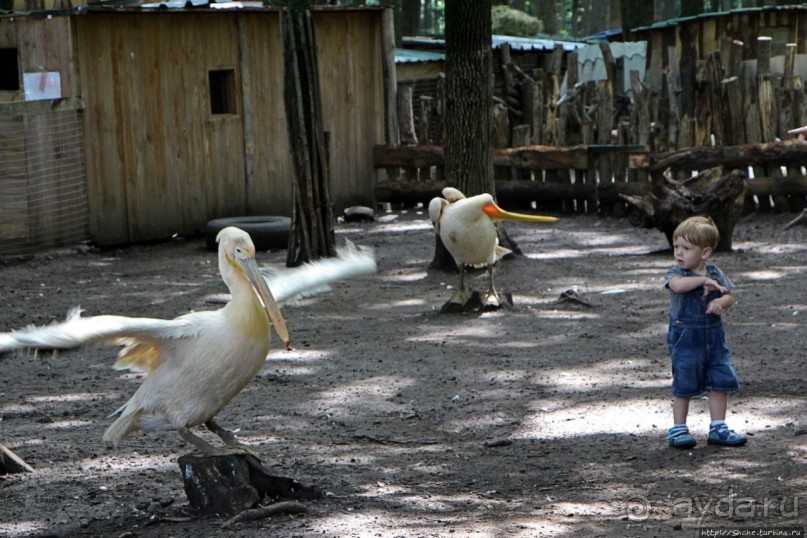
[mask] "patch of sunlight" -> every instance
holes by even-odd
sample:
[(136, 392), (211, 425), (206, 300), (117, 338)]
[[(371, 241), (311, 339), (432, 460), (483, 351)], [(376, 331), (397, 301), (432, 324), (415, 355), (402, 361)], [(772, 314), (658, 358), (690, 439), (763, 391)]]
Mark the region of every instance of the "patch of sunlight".
[(648, 363), (646, 359), (621, 358), (607, 361), (602, 361), (591, 367), (579, 367), (572, 370), (550, 369), (543, 369), (536, 375), (544, 379), (548, 377), (551, 381), (536, 380), (534, 384), (546, 386), (557, 389), (565, 389), (571, 392), (579, 392), (582, 387), (622, 387), (630, 379), (630, 387), (634, 389), (663, 387), (669, 385), (669, 379), (653, 375), (644, 380), (636, 371), (657, 371), (656, 366)]
[(661, 399), (654, 405), (646, 400), (624, 399), (609, 405), (603, 401), (599, 401), (571, 406), (565, 406), (553, 410), (542, 406), (540, 401), (533, 405), (538, 408), (523, 420), (520, 427), (512, 433), (513, 438), (534, 439), (556, 439), (601, 434), (629, 434), (657, 432), (658, 423), (666, 424), (668, 416), (660, 417), (660, 406), (667, 403)]
[(281, 362), (285, 363), (304, 362), (313, 362), (331, 359), (332, 355), (331, 351), (315, 349), (298, 349), (292, 348), (292, 350), (287, 351), (281, 347), (279, 349), (275, 349), (270, 352), (267, 357), (267, 361), (271, 360), (274, 365)]
[[(282, 377), (303, 376), (309, 376), (313, 375), (318, 371), (315, 368), (303, 366), (285, 365), (284, 364), (282, 372)], [(265, 368), (259, 372), (258, 377), (264, 377), (274, 375), (273, 371), (277, 368), (273, 366), (270, 368)]]
[(549, 319), (578, 320), (590, 319), (591, 320), (602, 317), (598, 314), (580, 311), (578, 312), (553, 310), (540, 310), (537, 315), (542, 318)]
[(407, 341), (424, 342), (442, 342), (448, 339), (454, 340), (458, 337), (465, 337), (474, 340), (486, 339), (490, 338), (495, 339), (501, 339), (501, 327), (491, 324), (471, 323), (467, 325), (452, 327), (450, 332), (445, 332), (445, 328), (439, 327), (429, 334), (419, 334), (406, 339)]
[(23, 441), (15, 441), (13, 445), (11, 443), (7, 446), (15, 448), (19, 447), (38, 446), (44, 445), (46, 441), (42, 439), (27, 439)]
[(72, 429), (84, 426), (94, 425), (94, 422), (82, 420), (67, 420), (63, 421), (58, 421), (50, 423), (45, 426), (46, 429)]
[(0, 522), (0, 536), (22, 536), (30, 534), (34, 532), (42, 532), (46, 530), (51, 523), (50, 522), (34, 521), (18, 521), (16, 522)]
[(428, 275), (425, 271), (416, 271), (409, 273), (401, 273), (391, 274), (387, 273), (379, 275), (379, 280), (386, 282), (411, 282), (420, 281), (426, 279)]
[[(514, 417), (501, 414), (490, 414), (488, 415), (479, 415), (468, 419), (458, 420), (451, 420), (446, 422), (446, 428), (453, 433), (471, 432), (477, 431), (481, 428), (486, 428), (511, 424)], [(486, 396), (490, 394), (490, 399), (494, 400), (511, 397), (513, 391), (502, 389), (497, 391), (486, 391)]]
[(758, 281), (763, 280), (775, 280), (783, 277), (784, 275), (779, 272), (767, 270), (758, 270), (760, 271), (741, 272), (740, 275), (750, 280), (754, 280)]
[(525, 257), (529, 259), (544, 260), (579, 258), (595, 255), (614, 256), (639, 255), (648, 254), (648, 249), (646, 245), (639, 245), (637, 246), (625, 246), (610, 248), (603, 248), (559, 249), (554, 249), (550, 251), (537, 253), (525, 252)]
[(392, 232), (397, 233), (411, 231), (431, 231), (433, 227), (430, 221), (427, 219), (412, 221), (394, 222), (396, 221), (384, 222), (382, 219), (377, 219), (384, 223), (375, 230), (362, 229), (362, 233), (367, 234), (367, 233), (374, 234), (387, 233)]
[(386, 309), (390, 306), (394, 307), (417, 306), (424, 306), (426, 303), (426, 301), (422, 299), (410, 299), (408, 300), (404, 300), (396, 301), (386, 304), (378, 305), (378, 308), (382, 308)]
[[(120, 456), (116, 455), (92, 457), (80, 460), (83, 468), (90, 469), (98, 469), (103, 470), (106, 474), (108, 469), (126, 471), (124, 472), (143, 471), (173, 471), (176, 465), (173, 454), (151, 456), (141, 454), (135, 451)], [(75, 468), (75, 462), (71, 461), (57, 467), (71, 470)], [(110, 479), (113, 475), (109, 473)]]
[(31, 402), (38, 403), (66, 402), (91, 401), (96, 401), (100, 399), (118, 398), (119, 395), (112, 393), (75, 393), (71, 394), (66, 394), (47, 396), (28, 397), (26, 400)]
[(0, 407), (0, 415), (10, 416), (19, 415), (23, 415), (28, 414), (34, 412), (35, 407), (31, 405), (19, 404), (8, 404)]
[(739, 243), (734, 243), (732, 247), (736, 250), (752, 250), (761, 251), (767, 254), (772, 254), (795, 253), (807, 251), (807, 244), (800, 243), (784, 244), (775, 244), (763, 242), (744, 241)]
[(614, 510), (615, 506), (622, 503), (583, 503), (561, 502), (553, 502), (552, 505), (554, 510), (565, 515), (571, 522), (575, 521), (574, 516), (600, 516), (602, 515), (617, 516), (621, 514)]
[(376, 411), (405, 411), (408, 407), (388, 401), (389, 399), (403, 390), (416, 384), (414, 380), (395, 377), (374, 377), (358, 381), (354, 383), (342, 385), (334, 389), (322, 391), (319, 396), (302, 405), (315, 415), (321, 415), (325, 407), (329, 416), (350, 417), (355, 417), (355, 407), (362, 407), (362, 414), (373, 413), (372, 408), (376, 408)]

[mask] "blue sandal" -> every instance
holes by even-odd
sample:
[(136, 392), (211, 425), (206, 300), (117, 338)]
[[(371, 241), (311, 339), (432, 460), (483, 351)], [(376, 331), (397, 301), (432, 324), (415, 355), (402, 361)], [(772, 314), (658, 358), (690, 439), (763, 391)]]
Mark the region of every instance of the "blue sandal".
[(668, 430), (667, 440), (672, 447), (680, 449), (686, 449), (693, 448), (697, 444), (694, 438), (690, 434), (688, 429), (686, 426), (680, 427), (673, 427)]
[(725, 446), (741, 446), (747, 443), (747, 437), (738, 434), (732, 430), (730, 430), (726, 424), (721, 424), (720, 426), (711, 428), (708, 437), (708, 443), (711, 444)]

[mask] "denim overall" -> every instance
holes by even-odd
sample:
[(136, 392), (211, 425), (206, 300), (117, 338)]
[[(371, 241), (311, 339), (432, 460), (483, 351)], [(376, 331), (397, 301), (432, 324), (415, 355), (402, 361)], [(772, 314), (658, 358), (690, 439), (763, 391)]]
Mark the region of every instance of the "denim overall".
[[(667, 342), (672, 360), (673, 381), (672, 396), (686, 398), (696, 396), (706, 391), (731, 392), (739, 390), (739, 382), (732, 366), (721, 316), (706, 313), (707, 304), (721, 295), (713, 290), (707, 297), (703, 297), (704, 289), (700, 287), (687, 293), (677, 294), (671, 291), (671, 308)], [(723, 273), (714, 265), (706, 265), (708, 276), (722, 285), (730, 289), (734, 286)], [(678, 269), (680, 276), (695, 276), (690, 270)], [(668, 274), (667, 280), (669, 283), (671, 273), (677, 269), (672, 269)]]

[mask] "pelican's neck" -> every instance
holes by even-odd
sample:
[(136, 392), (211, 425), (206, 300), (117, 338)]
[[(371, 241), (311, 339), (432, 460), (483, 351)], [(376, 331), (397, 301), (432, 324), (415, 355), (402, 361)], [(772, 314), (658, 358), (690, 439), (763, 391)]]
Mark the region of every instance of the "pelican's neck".
[(223, 276), (231, 294), (231, 299), (225, 308), (228, 319), (232, 319), (236, 328), (252, 338), (268, 338), (271, 330), (269, 318), (263, 305), (258, 296), (244, 278), (231, 271), (227, 276)]

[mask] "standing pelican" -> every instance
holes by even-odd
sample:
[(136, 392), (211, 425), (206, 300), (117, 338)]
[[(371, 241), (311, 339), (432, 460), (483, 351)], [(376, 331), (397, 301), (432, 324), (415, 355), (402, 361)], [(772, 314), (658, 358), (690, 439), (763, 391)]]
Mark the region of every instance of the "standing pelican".
[(190, 431), (191, 427), (203, 424), (230, 447), (239, 445), (233, 434), (218, 425), (214, 419), (218, 412), (254, 378), (264, 364), (270, 345), (271, 323), (286, 348), (290, 348), (289, 334), (277, 304), (312, 289), (321, 288), (325, 283), (350, 276), (376, 272), (375, 260), (371, 252), (354, 249), (340, 253), (340, 257), (306, 265), (272, 279), (277, 284), (275, 297), (258, 269), (253, 242), (247, 233), (235, 227), (229, 227), (218, 232), (218, 264), (221, 275), (231, 294), (231, 300), (220, 310), (191, 313), (169, 320), (104, 315), (82, 318), (78, 309), (73, 310), (65, 322), (0, 334), (0, 352), (21, 348), (66, 349), (92, 343), (124, 346), (113, 368), (144, 372), (147, 376), (136, 392), (116, 413), (121, 415), (106, 430), (102, 439), (116, 444), (136, 430), (176, 430), (183, 439), (209, 455), (217, 451), (213, 446)]
[(507, 212), (497, 205), (490, 194), (486, 193), (467, 198), (458, 189), (447, 187), (442, 190), (443, 198), (434, 197), (429, 204), (429, 215), (436, 233), (454, 259), (460, 271), (460, 289), (452, 297), (451, 302), (466, 303), (468, 296), (465, 286), (465, 266), (486, 267), (489, 274), (488, 300), (500, 301), (494, 285), (493, 268), (496, 261), (511, 251), (499, 245), (495, 221), (500, 220), (511, 220), (527, 222), (548, 223), (558, 221), (556, 217), (534, 216)]

